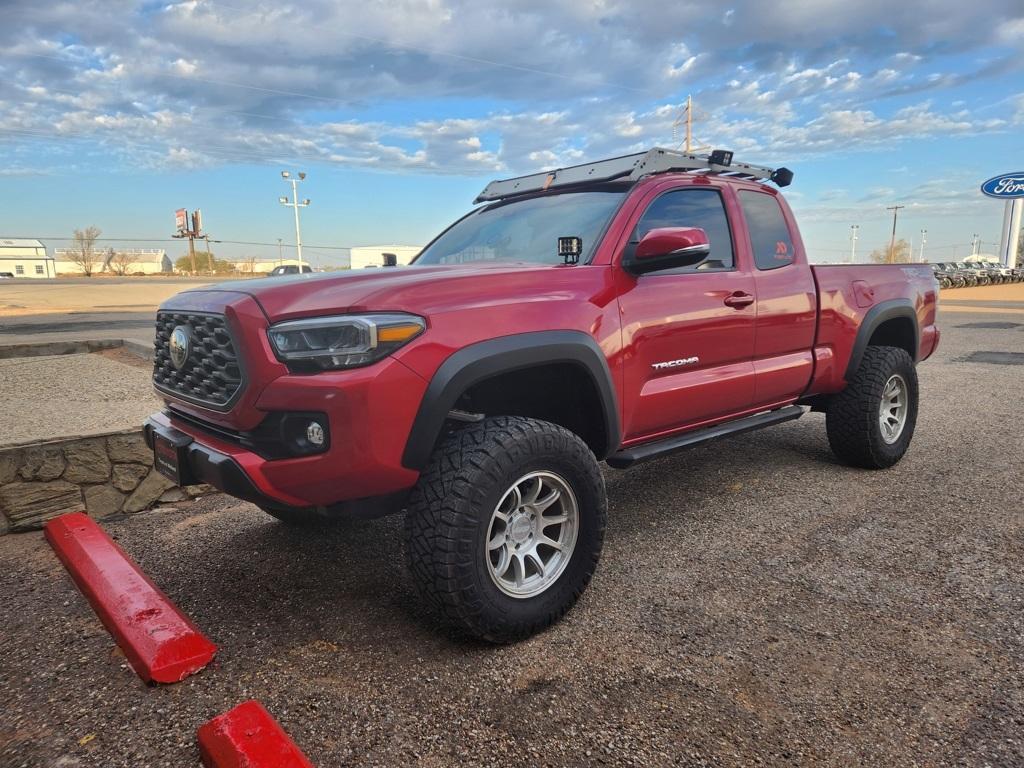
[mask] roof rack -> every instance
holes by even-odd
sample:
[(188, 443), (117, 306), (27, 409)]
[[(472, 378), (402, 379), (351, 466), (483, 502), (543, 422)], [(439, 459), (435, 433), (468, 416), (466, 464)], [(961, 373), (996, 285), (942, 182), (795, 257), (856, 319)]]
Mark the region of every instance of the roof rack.
[(786, 186), (792, 181), (792, 172), (784, 168), (775, 169), (731, 162), (732, 152), (717, 150), (706, 156), (693, 154), (662, 148), (653, 148), (648, 151), (509, 179), (492, 181), (475, 199), (475, 203), (499, 200), (528, 193), (592, 182), (604, 182), (623, 179), (635, 182), (644, 176), (666, 172), (699, 171), (752, 180), (770, 180), (781, 186)]

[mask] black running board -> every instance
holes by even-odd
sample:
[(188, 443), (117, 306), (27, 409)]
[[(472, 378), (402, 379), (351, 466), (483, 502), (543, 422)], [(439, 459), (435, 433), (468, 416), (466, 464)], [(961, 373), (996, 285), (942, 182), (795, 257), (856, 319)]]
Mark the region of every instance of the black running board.
[(693, 447), (723, 437), (735, 435), (797, 419), (805, 413), (804, 409), (794, 404), (783, 408), (754, 415), (706, 428), (639, 445), (618, 451), (605, 460), (612, 468), (623, 469), (639, 462), (673, 453), (677, 451)]

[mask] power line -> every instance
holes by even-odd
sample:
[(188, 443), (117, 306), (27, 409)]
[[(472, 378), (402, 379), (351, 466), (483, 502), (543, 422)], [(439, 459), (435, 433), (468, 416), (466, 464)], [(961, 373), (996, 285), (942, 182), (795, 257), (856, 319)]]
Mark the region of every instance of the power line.
[[(179, 243), (180, 239), (172, 238), (126, 237), (97, 237), (96, 242), (116, 242)], [(242, 241), (210, 238), (209, 243), (221, 244), (263, 246), (277, 246), (278, 242)], [(5, 235), (4, 237), (10, 239), (36, 239), (42, 241), (50, 240), (57, 241), (73, 241), (73, 237), (55, 237), (35, 235), (23, 237)], [(320, 250), (348, 250), (357, 246), (306, 245), (302, 247)], [(296, 244), (281, 242), (282, 247), (295, 248)]]
[[(652, 96), (657, 95), (652, 90), (628, 85), (572, 75), (512, 63), (448, 52), (436, 49), (395, 42), (353, 32), (333, 30), (331, 34), (352, 38), (398, 50), (453, 59), (473, 64), (478, 64), (529, 74), (534, 74), (596, 87), (620, 89)], [(269, 88), (239, 82), (200, 77), (172, 72), (149, 72), (149, 76), (164, 79), (174, 79), (211, 85), (224, 86), (276, 95), (303, 98), (348, 106), (351, 100), (306, 92)], [(32, 53), (19, 53), (18, 56), (54, 61), (66, 64), (76, 64), (73, 58)], [(218, 6), (224, 9), (249, 14), (252, 9), (243, 9), (207, 1), (201, 5)]]
[[(189, 143), (185, 148), (224, 159), (246, 160), (270, 164), (281, 164), (291, 160), (300, 160), (327, 165), (339, 164), (327, 154), (309, 154), (286, 149), (282, 154), (263, 154), (216, 145)], [(51, 133), (30, 129), (0, 127), (0, 134), (5, 133), (30, 136), (55, 141), (74, 139), (84, 141), (107, 142), (114, 141), (118, 144), (165, 151), (180, 144), (170, 139), (159, 142), (119, 137), (115, 138), (96, 134), (71, 132)], [(423, 164), (361, 165), (357, 162), (349, 165), (374, 170), (388, 170), (431, 171), (448, 174), (473, 176), (498, 172), (498, 168), (482, 167), (458, 167)]]
[[(332, 30), (331, 34), (354, 38), (395, 49), (459, 60), (474, 64), (480, 64), (532, 74), (537, 74), (573, 82), (579, 82), (601, 87), (608, 87), (653, 95), (653, 91), (632, 86), (559, 73), (527, 66), (453, 53), (425, 47), (393, 42), (382, 38), (377, 38), (352, 32)], [(241, 13), (252, 13), (252, 9), (245, 9), (229, 6), (214, 0), (201, 0), (201, 5), (216, 6)]]

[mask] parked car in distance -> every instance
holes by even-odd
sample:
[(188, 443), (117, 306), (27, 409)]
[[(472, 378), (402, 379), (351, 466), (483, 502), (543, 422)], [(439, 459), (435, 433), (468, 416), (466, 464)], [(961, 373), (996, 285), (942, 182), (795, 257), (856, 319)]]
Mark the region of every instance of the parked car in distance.
[[(295, 275), (300, 273), (298, 265), (279, 265), (270, 272), (268, 276), (272, 277), (276, 276)], [(302, 267), (302, 274), (308, 274), (314, 272), (309, 265), (303, 264)]]
[(654, 148), (641, 153), (490, 183), (476, 199), (480, 205), (441, 233), (405, 268), (322, 274), (301, 281), (240, 281), (189, 290), (163, 302), (157, 314), (153, 382), (167, 407), (146, 420), (144, 431), (158, 470), (178, 484), (208, 483), (294, 525), (340, 516), (405, 510), (405, 552), (415, 585), (440, 617), (465, 633), (494, 642), (518, 641), (561, 619), (585, 589), (600, 559), (607, 517), (607, 498), (599, 460), (618, 468), (800, 417), (809, 409), (825, 413), (825, 434), (834, 453), (850, 466), (888, 468), (904, 457), (915, 431), (919, 392), (916, 366), (937, 349), (937, 283), (929, 264), (810, 265), (797, 223), (783, 195), (764, 181), (787, 187), (793, 173), (732, 162), (732, 152), (714, 151), (709, 158)]
[(965, 278), (956, 270), (943, 263), (932, 263), (933, 274), (939, 282), (941, 288), (963, 287), (965, 284)]
[(0, 272), (0, 279), (14, 279), (15, 275), (13, 273), (9, 272)]
[(973, 264), (965, 262), (954, 262), (954, 265), (959, 269), (974, 276), (977, 285), (981, 286), (991, 284), (992, 280), (987, 270)]

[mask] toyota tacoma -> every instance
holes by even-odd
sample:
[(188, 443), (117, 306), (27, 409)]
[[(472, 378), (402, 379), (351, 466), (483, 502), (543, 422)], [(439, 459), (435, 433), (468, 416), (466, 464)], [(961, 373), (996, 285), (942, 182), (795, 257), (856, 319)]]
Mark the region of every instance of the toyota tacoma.
[(408, 267), (239, 281), (188, 290), (164, 302), (157, 314), (153, 383), (167, 405), (144, 424), (157, 468), (181, 485), (206, 482), (289, 524), (404, 510), (407, 560), (418, 589), (449, 624), (494, 643), (521, 639), (557, 621), (578, 599), (596, 568), (605, 535), (607, 501), (600, 461), (616, 469), (728, 436), (823, 412), (828, 443), (842, 462), (873, 470), (899, 462), (914, 435), (919, 393), (915, 366), (937, 349), (937, 284), (930, 265), (809, 265), (795, 219), (778, 188), (790, 183), (792, 172), (737, 163), (723, 150), (704, 157), (655, 148), (646, 152), (490, 183), (475, 201), (479, 205), (436, 237)]

